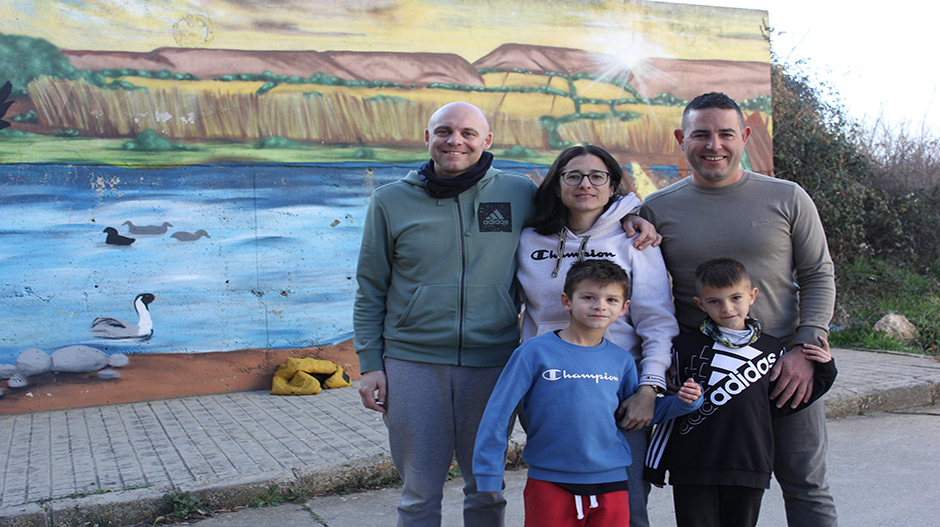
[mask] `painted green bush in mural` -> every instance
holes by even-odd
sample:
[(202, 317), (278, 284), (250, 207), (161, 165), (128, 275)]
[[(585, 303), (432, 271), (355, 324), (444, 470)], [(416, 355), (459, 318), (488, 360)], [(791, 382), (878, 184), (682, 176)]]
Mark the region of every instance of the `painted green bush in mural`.
[(48, 76), (64, 79), (76, 79), (81, 76), (80, 72), (74, 68), (66, 57), (62, 55), (58, 48), (44, 39), (25, 36), (0, 34), (0, 62), (0, 79), (9, 80), (13, 86), (12, 95), (17, 96), (26, 95), (26, 87), (30, 81), (41, 76)]

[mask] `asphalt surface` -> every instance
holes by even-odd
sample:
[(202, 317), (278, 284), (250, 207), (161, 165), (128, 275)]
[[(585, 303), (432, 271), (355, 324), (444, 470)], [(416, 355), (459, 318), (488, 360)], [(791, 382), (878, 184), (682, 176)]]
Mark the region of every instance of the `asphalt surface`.
[[(244, 506), (276, 485), (276, 492), (320, 495), (337, 489), (373, 484), (395, 474), (388, 455), (386, 430), (379, 415), (362, 407), (355, 386), (303, 397), (270, 396), (265, 392), (247, 392), (18, 415), (0, 415), (0, 448), (7, 453), (0, 461), (0, 526), (84, 525), (105, 519), (112, 525), (143, 524), (160, 515), (164, 495), (179, 496), (188, 491), (215, 510)], [(840, 376), (824, 399), (833, 432), (844, 425), (839, 418), (932, 404), (940, 401), (940, 361), (918, 355), (834, 349)], [(917, 472), (918, 466), (940, 467), (936, 458), (928, 462), (926, 455), (940, 451), (935, 443), (928, 449), (922, 437), (905, 437), (906, 429), (898, 428), (895, 436), (837, 444), (834, 436), (830, 454), (831, 475), (834, 491), (839, 481), (837, 452), (844, 452), (847, 466), (858, 468), (898, 451), (910, 456), (845, 478), (853, 487), (867, 481), (872, 499), (890, 495), (889, 485), (880, 484), (892, 465), (911, 471), (909, 481), (898, 481), (898, 504), (920, 499), (932, 505), (940, 495), (936, 479)], [(235, 513), (267, 515), (284, 514), (289, 507), (313, 510), (325, 520), (311, 525), (393, 525), (395, 512), (394, 502), (366, 508), (358, 496), (321, 497), (303, 504)], [(371, 512), (357, 523), (340, 523), (349, 511), (330, 519), (328, 510), (318, 508), (331, 501)], [(880, 509), (863, 500), (858, 505), (870, 520)], [(936, 521), (903, 523), (897, 525), (940, 525), (940, 514)], [(892, 523), (849, 522), (847, 518), (842, 525), (888, 525)], [(854, 508), (847, 503), (838, 507), (844, 519)], [(771, 507), (775, 490), (767, 493), (766, 506)], [(510, 488), (510, 502), (522, 505)], [(782, 513), (767, 512), (767, 518), (782, 518)], [(236, 525), (265, 525), (256, 520)], [(515, 474), (508, 481), (524, 480), (524, 476)], [(397, 494), (392, 489), (372, 494)], [(670, 510), (668, 506), (656, 506), (655, 510)], [(518, 430), (514, 439), (525, 441)], [(312, 523), (317, 517), (306, 511)], [(928, 510), (910, 506), (915, 512)]]
[[(828, 456), (830, 484), (836, 502), (840, 525), (859, 527), (919, 526), (924, 527), (940, 525), (940, 482), (936, 471), (940, 464), (940, 407), (918, 409), (911, 413), (880, 413), (834, 420), (829, 423), (830, 445)], [(314, 498), (302, 503), (262, 509), (254, 508), (221, 514), (212, 518), (190, 523), (199, 527), (342, 527), (395, 526), (398, 487), (349, 495)], [(527, 473), (523, 470), (507, 474), (507, 527), (523, 526), (522, 493)], [(651, 525), (655, 527), (675, 527), (671, 492), (668, 488), (652, 490), (649, 506)], [(758, 527), (780, 527), (786, 525), (783, 501), (775, 481), (764, 497)], [(462, 480), (450, 481), (445, 490), (443, 526), (461, 526)]]

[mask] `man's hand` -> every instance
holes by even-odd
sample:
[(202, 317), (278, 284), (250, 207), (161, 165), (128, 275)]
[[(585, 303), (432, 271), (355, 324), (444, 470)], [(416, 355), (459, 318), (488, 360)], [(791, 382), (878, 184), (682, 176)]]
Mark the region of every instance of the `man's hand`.
[(364, 407), (383, 413), (386, 411), (384, 406), (387, 394), (386, 387), (387, 382), (385, 372), (381, 370), (376, 370), (362, 374), (359, 391)]
[(771, 399), (777, 399), (776, 406), (782, 409), (789, 401), (791, 408), (796, 409), (802, 402), (808, 402), (813, 392), (813, 383), (814, 365), (803, 352), (803, 345), (798, 345), (778, 359), (771, 372), (770, 381), (778, 381), (771, 395)]
[(622, 402), (615, 415), (618, 421), (618, 426), (627, 431), (633, 431), (642, 429), (651, 424), (654, 414), (656, 397), (656, 393), (652, 386), (644, 385), (639, 387), (636, 393)]
[(642, 250), (649, 246), (657, 247), (661, 244), (663, 238), (656, 230), (653, 224), (634, 214), (629, 214), (622, 220), (622, 226), (625, 233), (628, 238), (632, 238), (634, 235), (639, 234), (633, 241), (634, 248)]

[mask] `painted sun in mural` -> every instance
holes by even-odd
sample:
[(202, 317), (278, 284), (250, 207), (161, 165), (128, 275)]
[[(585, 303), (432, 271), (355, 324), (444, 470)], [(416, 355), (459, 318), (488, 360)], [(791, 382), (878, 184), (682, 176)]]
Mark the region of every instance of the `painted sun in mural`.
[(205, 16), (192, 14), (185, 16), (175, 23), (173, 27), (173, 35), (176, 42), (179, 46), (184, 47), (205, 48), (214, 40), (214, 32), (211, 20)]

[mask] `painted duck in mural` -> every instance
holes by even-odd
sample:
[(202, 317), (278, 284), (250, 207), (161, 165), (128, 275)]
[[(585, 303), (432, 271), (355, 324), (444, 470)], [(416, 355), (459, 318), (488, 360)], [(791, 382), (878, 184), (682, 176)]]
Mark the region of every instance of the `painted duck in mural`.
[(107, 233), (106, 242), (107, 244), (112, 245), (126, 246), (134, 243), (135, 239), (123, 236), (121, 236), (115, 228), (111, 227), (106, 227), (103, 232)]
[(171, 235), (172, 238), (185, 242), (190, 241), (194, 241), (204, 236), (208, 238), (212, 238), (208, 234), (206, 230), (201, 229), (193, 233), (188, 232), (184, 231), (179, 231)]
[(115, 339), (132, 339), (147, 340), (153, 335), (153, 325), (148, 306), (156, 299), (155, 295), (148, 293), (137, 295), (133, 303), (139, 319), (136, 325), (114, 317), (97, 317), (92, 324), (92, 336), (100, 338)]
[(167, 233), (168, 228), (173, 226), (170, 222), (163, 222), (162, 225), (155, 225), (139, 226), (135, 225), (129, 220), (122, 224), (128, 226), (129, 233), (139, 235), (159, 235)]

